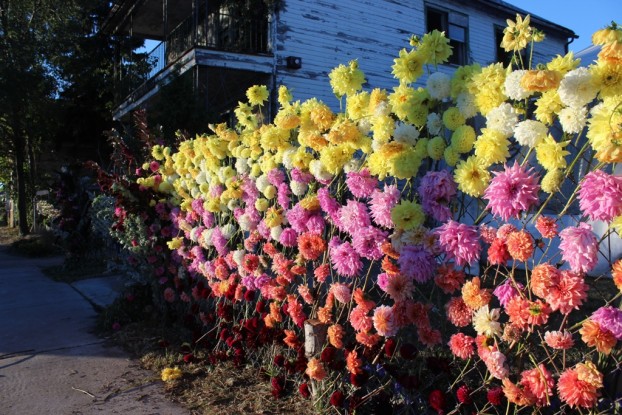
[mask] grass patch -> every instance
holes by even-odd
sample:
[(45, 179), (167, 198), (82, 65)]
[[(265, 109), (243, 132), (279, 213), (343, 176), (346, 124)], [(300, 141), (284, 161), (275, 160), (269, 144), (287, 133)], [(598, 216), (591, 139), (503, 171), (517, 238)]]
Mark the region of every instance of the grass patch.
[(85, 279), (92, 278), (105, 274), (108, 270), (107, 262), (102, 259), (83, 258), (85, 259), (73, 260), (65, 260), (63, 264), (46, 267), (42, 269), (44, 273), (55, 281), (69, 283)]
[(5, 232), (6, 241), (9, 241), (9, 248), (8, 252), (15, 255), (30, 257), (44, 257), (62, 254), (63, 252), (62, 248), (56, 242), (56, 236), (50, 232), (44, 231), (32, 234), (21, 237), (19, 235), (11, 237), (11, 232)]

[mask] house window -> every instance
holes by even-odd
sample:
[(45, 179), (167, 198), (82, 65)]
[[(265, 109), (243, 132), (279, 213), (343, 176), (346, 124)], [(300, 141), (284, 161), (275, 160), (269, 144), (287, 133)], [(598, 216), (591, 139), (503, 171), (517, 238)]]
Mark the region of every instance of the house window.
[(428, 7), (426, 9), (426, 31), (429, 32), (435, 29), (444, 32), (449, 39), (452, 47), (452, 54), (449, 59), (449, 63), (459, 65), (467, 64), (468, 25), (468, 17), (460, 13)]

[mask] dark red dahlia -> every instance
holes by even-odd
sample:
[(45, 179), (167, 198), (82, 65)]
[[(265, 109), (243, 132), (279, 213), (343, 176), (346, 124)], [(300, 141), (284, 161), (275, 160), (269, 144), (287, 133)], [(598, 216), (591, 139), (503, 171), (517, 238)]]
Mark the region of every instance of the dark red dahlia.
[(496, 388), (492, 388), (487, 391), (487, 396), (488, 402), (495, 406), (497, 405), (501, 405), (503, 400), (504, 395), (503, 390), (501, 387), (494, 387)]
[(389, 358), (393, 357), (394, 354), (396, 350), (397, 344), (397, 342), (392, 338), (388, 338), (385, 343), (384, 345), (384, 349), (385, 355)]
[(461, 385), (456, 392), (457, 401), (463, 404), (468, 405), (472, 403), (471, 392), (467, 385)]
[(430, 406), (431, 407), (438, 412), (442, 412), (444, 410), (445, 406), (445, 397), (442, 391), (437, 389), (431, 391), (428, 398), (428, 402)]
[(303, 383), (299, 385), (299, 392), (304, 398), (308, 398), (312, 395), (311, 394), (309, 387), (307, 383)]
[(332, 394), (329, 401), (332, 406), (339, 407), (343, 407), (345, 399), (344, 395), (341, 391), (337, 390)]

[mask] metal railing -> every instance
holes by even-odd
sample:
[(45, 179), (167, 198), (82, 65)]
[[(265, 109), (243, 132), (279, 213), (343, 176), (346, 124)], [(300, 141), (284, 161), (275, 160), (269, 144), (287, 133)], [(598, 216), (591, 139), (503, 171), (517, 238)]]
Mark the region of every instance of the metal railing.
[[(271, 52), (272, 47), (269, 36), (271, 23), (269, 18), (250, 18), (243, 16), (235, 16), (221, 10), (207, 14), (200, 12), (200, 19), (195, 27), (193, 15), (187, 18), (171, 31), (164, 41), (160, 43), (147, 54), (145, 62), (133, 65), (120, 78), (118, 96), (118, 103), (141, 96), (153, 85), (155, 76), (166, 68), (173, 64), (189, 50), (195, 47), (249, 54), (267, 54)], [(140, 68), (141, 74), (131, 68)]]

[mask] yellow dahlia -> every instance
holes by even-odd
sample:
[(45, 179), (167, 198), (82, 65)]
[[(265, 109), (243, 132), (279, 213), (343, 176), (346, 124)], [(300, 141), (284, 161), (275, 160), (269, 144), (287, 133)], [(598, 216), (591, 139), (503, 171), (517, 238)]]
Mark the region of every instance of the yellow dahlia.
[(414, 83), (423, 73), (423, 66), (425, 62), (426, 56), (416, 50), (407, 51), (406, 49), (402, 49), (399, 53), (399, 57), (394, 60), (394, 64), (392, 67), (392, 74), (402, 83)]
[(454, 179), (458, 186), (459, 190), (471, 196), (476, 197), (482, 196), (490, 181), (491, 175), (487, 168), (482, 164), (478, 158), (474, 156), (471, 156), (464, 161), (459, 162), (454, 172)]

